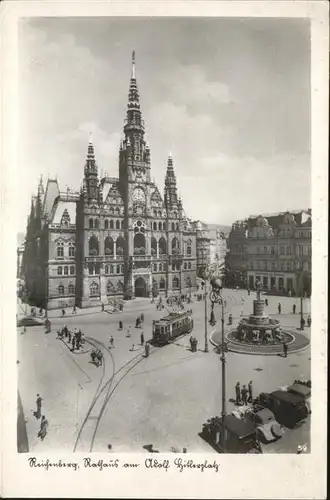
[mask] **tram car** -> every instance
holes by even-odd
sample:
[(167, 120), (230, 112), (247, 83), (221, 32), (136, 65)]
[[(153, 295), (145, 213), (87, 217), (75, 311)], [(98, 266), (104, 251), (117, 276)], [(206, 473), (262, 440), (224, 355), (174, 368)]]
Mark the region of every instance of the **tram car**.
[(193, 318), (191, 312), (173, 312), (168, 315), (164, 317), (157, 321), (153, 321), (153, 328), (152, 330), (153, 342), (155, 345), (162, 346), (174, 341), (177, 337), (191, 332), (193, 328)]

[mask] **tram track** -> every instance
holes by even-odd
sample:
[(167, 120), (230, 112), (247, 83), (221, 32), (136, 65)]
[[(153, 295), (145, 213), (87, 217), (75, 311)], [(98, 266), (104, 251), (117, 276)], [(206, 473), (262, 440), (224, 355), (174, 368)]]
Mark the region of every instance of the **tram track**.
[[(117, 370), (115, 368), (115, 364), (113, 356), (109, 348), (104, 343), (93, 338), (87, 337), (86, 341), (95, 346), (95, 345), (99, 348), (101, 347), (109, 353), (113, 364), (113, 372), (112, 374), (101, 387), (104, 377), (102, 376), (99, 384), (79, 430), (74, 447), (73, 451), (76, 451), (80, 440), (88, 421), (91, 417), (91, 414), (102, 395), (106, 391), (103, 402), (97, 416), (90, 440), (89, 452), (92, 452), (97, 432), (102, 418), (106, 408), (112, 396), (119, 385), (128, 374), (144, 359), (140, 353), (135, 356), (125, 363)], [(126, 367), (127, 369), (112, 388), (112, 384), (116, 376), (122, 372)], [(158, 350), (156, 348), (150, 352), (150, 356)], [(128, 365), (132, 364), (132, 366)], [(105, 367), (104, 372), (105, 374)]]

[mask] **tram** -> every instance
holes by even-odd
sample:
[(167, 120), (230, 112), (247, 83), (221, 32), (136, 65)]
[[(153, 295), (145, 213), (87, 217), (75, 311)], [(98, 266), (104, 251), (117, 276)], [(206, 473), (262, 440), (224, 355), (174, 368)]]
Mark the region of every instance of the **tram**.
[(181, 335), (186, 334), (191, 332), (194, 324), (191, 312), (173, 312), (168, 315), (164, 317), (157, 321), (153, 321), (153, 328), (152, 330), (153, 342), (155, 345), (162, 346), (174, 341), (174, 339)]

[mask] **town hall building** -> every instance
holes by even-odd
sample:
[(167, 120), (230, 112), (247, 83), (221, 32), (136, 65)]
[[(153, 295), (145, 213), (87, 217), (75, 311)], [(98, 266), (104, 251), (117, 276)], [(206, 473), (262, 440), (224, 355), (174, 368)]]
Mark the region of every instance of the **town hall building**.
[(163, 195), (151, 180), (151, 158), (150, 149), (145, 139), (145, 127), (141, 112), (135, 70), (135, 56), (133, 51), (126, 120), (119, 152), (119, 168), (118, 177), (100, 177), (93, 144), (90, 139), (84, 170), (83, 185), (80, 193), (60, 192), (57, 179), (48, 179), (45, 190), (41, 179), (37, 195), (32, 200), (22, 264), (28, 297), (38, 306), (49, 308), (72, 306), (87, 307), (104, 303), (115, 297), (127, 299), (160, 295), (191, 294), (196, 288), (196, 230), (184, 213), (182, 202), (178, 194), (174, 166), (172, 157), (168, 157)]

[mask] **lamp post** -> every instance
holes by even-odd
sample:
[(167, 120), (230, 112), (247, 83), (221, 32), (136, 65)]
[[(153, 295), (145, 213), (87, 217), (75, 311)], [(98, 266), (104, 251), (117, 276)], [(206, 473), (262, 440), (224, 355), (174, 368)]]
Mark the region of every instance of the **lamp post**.
[(208, 339), (207, 320), (207, 283), (205, 278), (204, 283), (204, 308), (205, 306), (204, 313), (205, 331), (205, 345), (204, 352), (207, 353), (209, 352), (208, 347)]
[(211, 278), (210, 284), (212, 288), (210, 294), (210, 300), (212, 305), (211, 322), (215, 325), (214, 310), (214, 304), (220, 304), (221, 306), (221, 355), (220, 359), (222, 364), (222, 409), (221, 413), (222, 423), (223, 432), (221, 433), (223, 450), (225, 447), (225, 431), (224, 420), (226, 413), (226, 365), (225, 346), (224, 323), (224, 300), (222, 294), (222, 287), (223, 289), (222, 279), (218, 277)]

